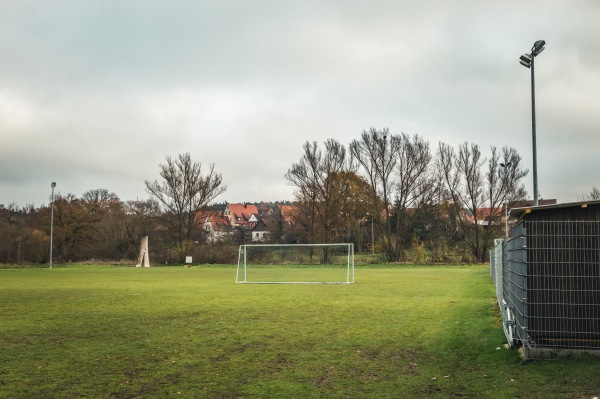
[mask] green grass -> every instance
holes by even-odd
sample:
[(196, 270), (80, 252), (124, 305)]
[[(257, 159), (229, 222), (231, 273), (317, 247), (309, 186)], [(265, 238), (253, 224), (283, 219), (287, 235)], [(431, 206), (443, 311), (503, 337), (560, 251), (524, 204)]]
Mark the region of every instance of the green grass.
[(498, 321), (493, 289), (487, 267), (357, 267), (355, 285), (255, 285), (235, 284), (235, 267), (149, 268), (102, 267), (0, 270), (0, 398), (446, 398), (589, 398), (600, 395), (600, 357), (566, 358), (523, 363), (516, 350), (498, 349), (505, 341)]
[(284, 266), (262, 265), (249, 265), (244, 272), (243, 265), (239, 270), (238, 280), (243, 282), (245, 277), (247, 283), (268, 282), (311, 283), (315, 283), (319, 282), (323, 283), (327, 282), (332, 283), (345, 283), (352, 280), (352, 276), (351, 271), (347, 265), (332, 266), (308, 265), (288, 265)]

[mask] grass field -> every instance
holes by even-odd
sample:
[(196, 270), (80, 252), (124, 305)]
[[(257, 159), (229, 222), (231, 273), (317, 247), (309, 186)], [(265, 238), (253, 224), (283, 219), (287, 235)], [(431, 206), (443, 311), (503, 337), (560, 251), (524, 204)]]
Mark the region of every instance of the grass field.
[(590, 398), (600, 395), (600, 358), (567, 358), (523, 363), (517, 351), (502, 348), (505, 339), (499, 326), (493, 288), (486, 267), (357, 267), (354, 285), (255, 285), (235, 284), (235, 267), (154, 268), (96, 267), (0, 270), (0, 398), (488, 398)]
[(282, 266), (279, 267), (271, 265), (267, 266), (255, 266), (253, 265), (244, 270), (243, 265), (238, 272), (239, 274), (236, 281), (250, 283), (265, 282), (282, 283), (280, 282), (299, 283), (346, 283), (352, 281), (352, 271), (347, 265), (341, 266), (332, 266), (324, 267), (317, 265), (304, 265)]

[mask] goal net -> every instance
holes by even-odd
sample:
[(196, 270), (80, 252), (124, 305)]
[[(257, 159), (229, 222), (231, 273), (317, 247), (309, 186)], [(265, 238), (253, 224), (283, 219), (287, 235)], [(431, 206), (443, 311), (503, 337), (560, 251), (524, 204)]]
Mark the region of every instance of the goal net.
[(354, 282), (354, 244), (275, 244), (241, 245), (239, 249), (238, 265), (236, 276), (236, 283), (288, 284), (349, 284)]

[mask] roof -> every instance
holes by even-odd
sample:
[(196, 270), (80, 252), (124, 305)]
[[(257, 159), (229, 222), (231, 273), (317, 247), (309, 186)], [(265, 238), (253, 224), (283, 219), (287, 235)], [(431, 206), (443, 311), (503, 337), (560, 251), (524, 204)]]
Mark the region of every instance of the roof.
[(231, 214), (241, 218), (242, 217), (246, 219), (246, 220), (250, 218), (252, 214), (259, 214), (258, 208), (254, 205), (250, 204), (228, 204), (227, 206)]
[[(476, 213), (478, 223), (489, 222), (494, 218), (498, 216), (503, 217), (503, 207), (493, 208), (477, 208)], [(467, 219), (474, 223), (475, 217), (471, 211), (467, 209), (464, 209), (464, 213)]]
[[(511, 207), (517, 208), (526, 207), (530, 207), (534, 206), (534, 201), (532, 200), (523, 200), (519, 201), (513, 202), (510, 203)], [(553, 205), (557, 204), (557, 200), (555, 199), (539, 199), (538, 203), (538, 207), (540, 205)]]
[(229, 220), (230, 219), (219, 217), (221, 216), (208, 216), (205, 223), (209, 223), (212, 227), (214, 231), (226, 231), (230, 230), (231, 226)]
[(260, 219), (251, 229), (253, 231), (268, 231), (268, 228), (264, 220)]
[(208, 217), (219, 217), (222, 213), (222, 211), (216, 210), (201, 210), (196, 213), (195, 218), (196, 223), (204, 223)]
[(524, 207), (511, 209), (509, 215), (509, 219), (521, 219), (524, 215), (532, 213), (542, 212), (550, 210), (562, 210), (572, 208), (572, 209), (581, 208), (586, 208), (589, 206), (600, 206), (600, 200), (596, 200), (592, 201), (583, 201), (546, 205), (530, 206)]

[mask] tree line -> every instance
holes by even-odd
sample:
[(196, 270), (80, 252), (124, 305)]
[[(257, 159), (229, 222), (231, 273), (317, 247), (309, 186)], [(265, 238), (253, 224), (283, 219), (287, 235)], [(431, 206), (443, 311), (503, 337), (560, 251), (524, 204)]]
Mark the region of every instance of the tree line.
[(362, 132), (360, 138), (353, 140), (347, 148), (334, 139), (326, 140), (321, 147), (317, 142), (303, 144), (303, 155), (288, 171), (285, 176), (295, 187), (295, 199), (299, 208), (297, 221), (302, 240), (311, 243), (345, 241), (354, 242), (363, 234), (365, 224), (371, 223), (376, 228), (378, 248), (388, 261), (397, 262), (406, 261), (408, 255), (416, 250), (428, 255), (430, 261), (446, 262), (457, 256), (463, 261), (486, 262), (493, 238), (501, 235), (503, 226), (499, 223), (504, 204), (526, 199), (526, 192), (521, 181), (529, 172), (523, 168), (521, 156), (512, 147), (492, 148), (486, 158), (477, 144), (465, 142), (456, 148), (442, 142), (433, 150), (428, 141), (418, 135), (393, 134), (386, 128), (380, 129), (372, 128)]
[[(201, 228), (195, 219), (196, 214), (211, 201), (226, 190), (221, 175), (214, 170), (213, 164), (206, 171), (199, 162), (193, 160), (188, 152), (174, 158), (167, 156), (166, 163), (159, 165), (160, 181), (145, 180), (146, 190), (152, 197), (146, 200), (121, 201), (116, 194), (105, 189), (90, 190), (78, 198), (74, 194), (57, 195), (51, 204), (36, 208), (29, 206), (20, 209), (14, 204), (0, 206), (0, 263), (49, 263), (51, 216), (53, 210), (52, 236), (53, 258), (58, 262), (73, 262), (93, 259), (98, 260), (130, 262), (138, 256), (141, 236), (149, 236), (152, 243), (151, 252), (153, 261), (161, 263), (181, 263), (204, 239)], [(213, 261), (220, 261), (216, 251)]]
[[(141, 201), (121, 201), (116, 194), (104, 189), (94, 189), (85, 193), (79, 198), (72, 194), (57, 195), (54, 199), (53, 242), (53, 258), (61, 262), (76, 261), (91, 259), (135, 259), (139, 246), (140, 237), (147, 234), (155, 229), (154, 218), (160, 213), (156, 201), (151, 200)], [(50, 204), (39, 207), (27, 206), (20, 209), (12, 203), (8, 206), (0, 205), (0, 263), (47, 263), (49, 259), (51, 208)]]
[[(294, 242), (305, 243), (354, 242), (358, 251), (376, 251), (392, 262), (414, 261), (447, 262), (486, 262), (493, 239), (504, 234), (501, 219), (503, 207), (525, 199), (527, 194), (521, 181), (529, 172), (523, 168), (521, 156), (511, 147), (491, 148), (485, 153), (477, 144), (465, 142), (455, 147), (441, 142), (434, 148), (420, 135), (393, 134), (387, 128), (364, 131), (346, 147), (334, 139), (304, 143), (302, 157), (292, 164), (284, 176), (294, 187)], [(138, 256), (140, 237), (150, 236), (153, 262), (181, 263), (186, 255), (199, 253), (204, 261), (227, 262), (236, 257), (235, 250), (225, 245), (218, 247), (206, 245), (201, 223), (195, 218), (200, 210), (223, 207), (227, 203), (217, 204), (213, 201), (227, 190), (220, 175), (212, 164), (205, 168), (187, 153), (167, 158), (165, 163), (158, 166), (160, 179), (144, 181), (150, 199), (122, 202), (116, 194), (105, 189), (90, 190), (79, 197), (69, 194), (55, 196), (54, 203), (53, 257), (59, 262), (90, 260), (131, 261)], [(51, 204), (36, 208), (30, 205), (19, 209), (15, 204), (0, 205), (0, 263), (47, 263), (49, 259)], [(598, 189), (594, 188), (585, 198), (598, 198)]]

